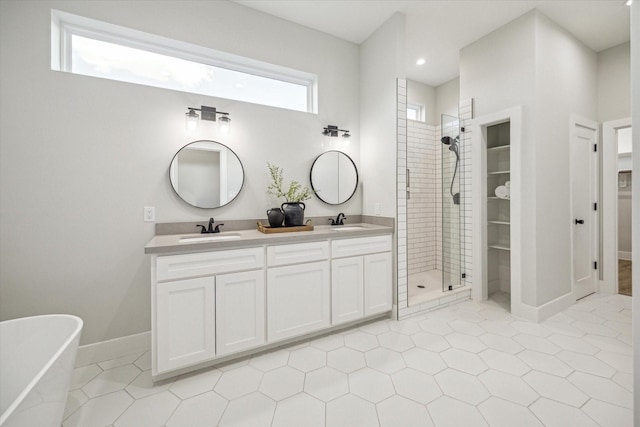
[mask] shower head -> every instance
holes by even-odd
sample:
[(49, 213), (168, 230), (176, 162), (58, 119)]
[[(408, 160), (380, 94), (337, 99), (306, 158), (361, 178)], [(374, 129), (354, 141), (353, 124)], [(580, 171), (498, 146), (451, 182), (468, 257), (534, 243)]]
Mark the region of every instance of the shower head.
[(445, 136), (441, 138), (441, 142), (445, 145), (449, 145), (448, 150), (454, 152), (455, 155), (457, 160), (459, 160), (459, 154), (458, 150), (459, 136), (457, 136), (453, 138), (449, 136)]
[(445, 136), (441, 138), (441, 142), (446, 145), (448, 145), (457, 144), (459, 140), (459, 136), (457, 136), (454, 138), (453, 138), (449, 136)]

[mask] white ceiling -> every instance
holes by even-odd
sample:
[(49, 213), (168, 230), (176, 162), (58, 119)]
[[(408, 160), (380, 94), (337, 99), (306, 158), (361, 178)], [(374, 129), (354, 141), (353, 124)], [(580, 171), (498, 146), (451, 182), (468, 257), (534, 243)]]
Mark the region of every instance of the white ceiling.
[[(624, 0), (601, 0), (597, 1), (569, 0), (536, 1), (524, 0), (317, 0), (234, 0), (235, 2), (332, 35), (359, 45), (394, 13), (400, 11), (406, 15), (406, 69), (408, 78), (433, 86), (437, 86), (459, 76), (459, 50), (530, 10), (536, 8), (570, 32), (594, 51), (600, 51), (630, 40), (630, 8), (624, 5)], [(426, 63), (418, 67), (415, 62), (420, 57), (426, 58)]]

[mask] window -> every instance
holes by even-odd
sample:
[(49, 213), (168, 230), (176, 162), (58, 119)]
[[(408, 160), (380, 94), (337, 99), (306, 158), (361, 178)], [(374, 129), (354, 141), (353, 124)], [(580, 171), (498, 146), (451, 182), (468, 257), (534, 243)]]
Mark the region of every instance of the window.
[(57, 11), (52, 11), (52, 69), (85, 75), (181, 91), (307, 112), (316, 112), (314, 95), (318, 79), (315, 75), (157, 36)]
[(408, 103), (407, 106), (407, 119), (409, 120), (420, 121), (425, 121), (424, 112), (424, 106), (416, 104), (412, 104)]

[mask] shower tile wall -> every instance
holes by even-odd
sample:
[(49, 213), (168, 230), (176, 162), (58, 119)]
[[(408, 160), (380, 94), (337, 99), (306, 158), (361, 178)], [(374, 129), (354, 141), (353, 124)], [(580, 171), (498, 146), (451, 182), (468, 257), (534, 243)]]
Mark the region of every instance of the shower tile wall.
[(396, 234), (397, 260), (397, 278), (396, 282), (397, 292), (397, 298), (396, 302), (397, 312), (397, 319), (403, 318), (408, 309), (408, 283), (407, 224), (407, 195), (406, 188), (407, 184), (406, 180), (407, 160), (407, 121), (406, 117), (407, 99), (407, 83), (405, 79), (397, 79), (396, 95), (397, 111), (396, 143), (397, 151), (397, 230)]
[[(473, 202), (471, 177), (472, 177), (472, 165), (471, 161), (472, 155), (472, 134), (470, 126), (466, 126), (465, 131), (461, 136), (462, 140), (462, 151), (461, 155), (462, 159), (461, 166), (462, 175), (461, 186), (461, 195), (464, 202), (462, 207), (464, 220), (464, 229), (462, 247), (462, 251), (464, 264), (462, 270), (465, 274), (465, 278), (462, 281), (471, 286), (473, 274), (472, 267), (473, 262), (472, 247), (472, 202)], [(463, 125), (473, 118), (473, 99), (460, 101), (459, 108), (459, 114), (461, 122)]]
[(407, 166), (410, 172), (410, 197), (407, 203), (408, 213), (408, 271), (410, 275), (436, 269), (436, 258), (438, 249), (437, 240), (437, 214), (441, 205), (437, 196), (438, 186), (436, 181), (437, 173), (436, 147), (435, 127), (419, 121), (407, 120)]

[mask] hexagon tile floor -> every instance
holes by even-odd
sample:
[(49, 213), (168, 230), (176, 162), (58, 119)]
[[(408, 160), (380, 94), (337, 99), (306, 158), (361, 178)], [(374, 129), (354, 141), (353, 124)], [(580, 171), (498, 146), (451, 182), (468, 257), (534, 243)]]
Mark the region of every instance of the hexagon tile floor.
[(624, 427), (632, 425), (631, 297), (593, 295), (539, 325), (512, 317), (494, 301), (479, 303), (467, 301), (402, 321), (383, 320), (194, 375), (181, 376), (170, 382), (155, 386), (150, 381), (150, 358), (148, 353), (133, 355), (75, 369), (63, 427), (135, 426), (195, 427), (200, 426), (290, 426), (301, 427), (324, 426), (400, 426), (529, 426), (570, 427), (607, 426)]

